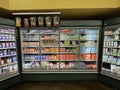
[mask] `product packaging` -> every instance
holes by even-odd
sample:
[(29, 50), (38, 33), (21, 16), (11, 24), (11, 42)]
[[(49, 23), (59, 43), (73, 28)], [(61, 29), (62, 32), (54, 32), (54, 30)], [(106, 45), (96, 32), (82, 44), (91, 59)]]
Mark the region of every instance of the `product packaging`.
[(16, 27), (21, 27), (21, 18), (19, 17), (14, 18), (16, 19)]
[(60, 23), (60, 17), (58, 16), (54, 16), (53, 19), (53, 26), (55, 27), (59, 27)]
[(28, 28), (29, 26), (29, 19), (28, 18), (24, 18), (24, 27)]
[(46, 18), (45, 16), (46, 27), (52, 27), (52, 17), (48, 16)]
[(44, 17), (40, 16), (42, 17), (38, 17), (38, 24), (40, 27), (44, 27)]
[(36, 17), (30, 17), (30, 21), (31, 27), (35, 27), (36, 25)]

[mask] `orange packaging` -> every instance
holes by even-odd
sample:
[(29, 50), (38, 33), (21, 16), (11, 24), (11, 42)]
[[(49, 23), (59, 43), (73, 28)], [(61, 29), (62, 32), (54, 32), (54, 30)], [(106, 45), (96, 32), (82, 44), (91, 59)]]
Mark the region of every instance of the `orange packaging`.
[(70, 55), (68, 54), (66, 54), (66, 60), (69, 60), (70, 59)]
[(62, 55), (60, 55), (60, 60), (62, 60)]
[(96, 60), (96, 54), (92, 54), (92, 60)]
[(56, 55), (56, 60), (59, 60), (59, 55)]
[(83, 54), (82, 57), (84, 60), (91, 60), (91, 54)]

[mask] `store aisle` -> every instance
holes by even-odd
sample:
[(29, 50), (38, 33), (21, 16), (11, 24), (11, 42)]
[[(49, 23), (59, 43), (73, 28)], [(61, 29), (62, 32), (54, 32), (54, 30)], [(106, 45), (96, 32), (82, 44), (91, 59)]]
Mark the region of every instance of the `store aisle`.
[(28, 82), (26, 83), (25, 83), (18, 85), (15, 86), (10, 88), (9, 90), (114, 90), (100, 83), (92, 82)]

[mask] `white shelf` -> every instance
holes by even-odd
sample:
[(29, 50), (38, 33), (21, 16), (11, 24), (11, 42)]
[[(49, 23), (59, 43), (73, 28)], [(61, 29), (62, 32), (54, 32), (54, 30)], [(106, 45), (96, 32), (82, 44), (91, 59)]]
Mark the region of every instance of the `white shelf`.
[(16, 54), (12, 54), (14, 55), (10, 55), (0, 56), (0, 58), (7, 57), (16, 56)]
[(78, 41), (80, 39), (67, 39), (61, 40), (60, 38), (60, 41)]
[(97, 39), (93, 40), (89, 40), (85, 39), (86, 40), (79, 40), (82, 41), (97, 41)]
[(23, 52), (23, 54), (39, 54), (41, 52)]
[(0, 50), (5, 49), (16, 49), (16, 47), (8, 47), (4, 48), (0, 48)]
[(2, 65), (0, 65), (0, 67), (8, 66), (16, 64), (19, 64), (16, 62), (14, 63), (10, 63)]
[(51, 48), (54, 47), (52, 48), (58, 47), (60, 46), (40, 46), (43, 48)]
[(59, 62), (59, 60), (41, 60), (41, 62), (45, 62), (54, 61)]
[(60, 52), (60, 54), (78, 54), (78, 52)]
[(79, 33), (60, 33), (60, 35), (79, 35)]
[(23, 46), (23, 48), (31, 48), (29, 47), (33, 48), (31, 47), (35, 48), (39, 48), (41, 46)]
[(59, 52), (41, 52), (41, 54), (59, 54)]
[(0, 40), (0, 41), (7, 42), (15, 42), (15, 40)]
[(15, 35), (15, 33), (10, 33), (12, 32), (6, 33), (0, 32), (0, 34), (5, 34), (3, 35), (7, 34), (10, 35)]
[(29, 35), (36, 34), (34, 35), (39, 35), (39, 33), (23, 33), (21, 34)]
[(9, 72), (3, 75), (4, 74), (0, 74), (0, 81), (2, 81), (13, 77), (19, 75), (18, 71), (12, 71), (14, 72)]
[(67, 62), (65, 61), (70, 61), (74, 62), (75, 61), (79, 61), (77, 60), (59, 60), (63, 62), (63, 61)]
[(23, 40), (23, 42), (39, 42), (39, 40)]
[(81, 63), (81, 61), (84, 62), (96, 62), (96, 60), (79, 60)]
[(102, 68), (101, 74), (108, 76), (112, 78), (114, 78), (118, 80), (120, 80), (120, 74), (119, 74), (112, 72), (111, 71), (111, 70), (106, 69)]
[(76, 47), (77, 48), (79, 46), (59, 46), (62, 47)]
[(25, 61), (41, 61), (39, 60), (33, 60), (27, 59), (29, 60), (22, 60)]
[(39, 33), (42, 35), (59, 35), (59, 33)]

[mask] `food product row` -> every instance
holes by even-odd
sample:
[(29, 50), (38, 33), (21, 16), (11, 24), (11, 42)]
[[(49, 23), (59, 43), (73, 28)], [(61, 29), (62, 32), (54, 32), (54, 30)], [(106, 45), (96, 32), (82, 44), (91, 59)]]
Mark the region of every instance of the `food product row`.
[(1, 26), (0, 29), (0, 33), (3, 34), (15, 34), (15, 29), (11, 27), (9, 27)]
[(3, 48), (11, 48), (14, 47), (12, 48), (16, 47), (16, 46), (15, 42), (0, 42), (0, 49)]
[[(61, 60), (68, 61), (73, 60), (71, 61), (77, 60), (78, 62), (79, 58), (79, 55), (75, 54), (65, 54), (57, 55), (59, 54), (53, 55), (55, 54), (51, 55), (40, 55), (42, 56), (36, 55), (25, 55), (27, 54), (23, 55), (23, 59), (27, 61), (31, 60), (35, 61), (39, 60), (46, 61), (53, 61), (51, 60), (55, 61), (59, 61), (59, 57), (61, 62)], [(96, 54), (83, 54), (81, 55), (80, 56), (80, 60), (85, 61), (96, 61), (97, 57)]]
[(0, 65), (10, 64), (13, 63), (17, 63), (17, 57), (13, 56), (14, 57), (10, 57), (0, 58)]
[(58, 69), (65, 70), (63, 69), (68, 70), (78, 70), (79, 67), (81, 71), (82, 70), (95, 70), (96, 69), (96, 65), (94, 64), (86, 64), (83, 62), (80, 63), (80, 66), (78, 66), (78, 63), (74, 62), (67, 62), (69, 63), (62, 62), (58, 63), (60, 62), (55, 63), (45, 62), (41, 62), (41, 66), (39, 62), (35, 61), (34, 62), (30, 62), (24, 63), (23, 68), (25, 70), (40, 70), (40, 68), (43, 70), (60, 70)]
[(119, 74), (120, 76), (120, 66), (115, 66), (117, 65), (107, 63), (103, 63), (103, 69), (104, 69), (111, 72), (116, 75)]
[(3, 41), (11, 41), (9, 40), (14, 41), (15, 41), (15, 36), (13, 35), (4, 34), (0, 34), (0, 40)]
[[(58, 27), (60, 24), (60, 17), (58, 16), (42, 16), (34, 17), (36, 16), (32, 17), (34, 16), (28, 18), (28, 17), (23, 18), (21, 17), (16, 17), (16, 27), (23, 27), (23, 26), (27, 28), (30, 27), (38, 27), (36, 26), (42, 27), (46, 26), (47, 27)], [(23, 22), (24, 25), (22, 25)]]
[(14, 73), (17, 72), (18, 72), (18, 65), (16, 64), (12, 64), (14, 65), (3, 66), (5, 67), (0, 68), (0, 76), (3, 77), (12, 73), (12, 75), (14, 71)]
[(108, 40), (104, 42), (104, 47), (111, 47), (112, 48), (113, 47), (120, 48), (120, 42), (112, 40)]
[(107, 55), (103, 55), (103, 62), (104, 62), (108, 63), (106, 62), (111, 63), (118, 65), (120, 65), (120, 57), (111, 56)]
[(16, 50), (0, 50), (0, 57), (10, 55), (15, 55), (16, 54)]
[(120, 56), (120, 49), (107, 48), (104, 48), (103, 51), (104, 54), (109, 54), (115, 56)]

